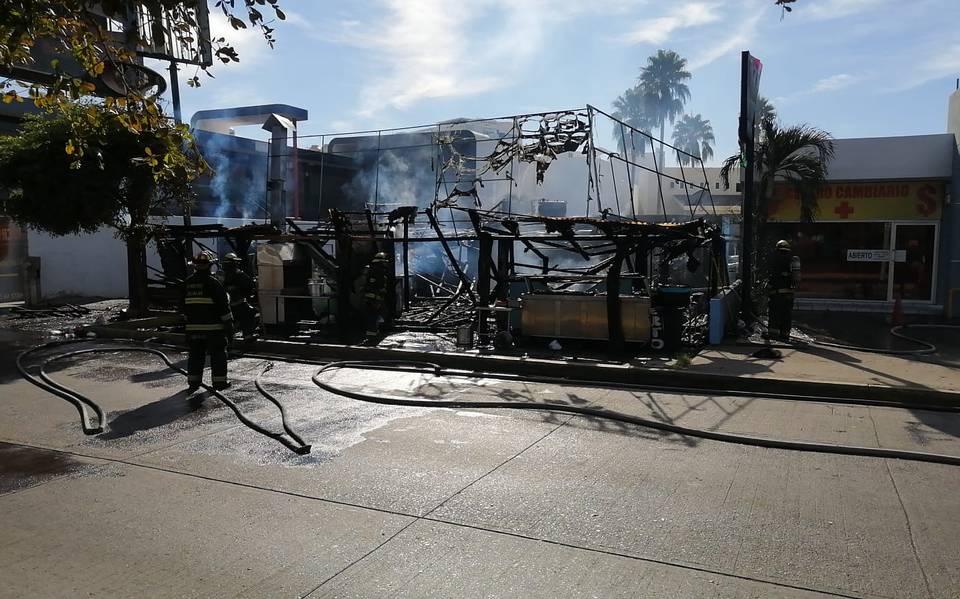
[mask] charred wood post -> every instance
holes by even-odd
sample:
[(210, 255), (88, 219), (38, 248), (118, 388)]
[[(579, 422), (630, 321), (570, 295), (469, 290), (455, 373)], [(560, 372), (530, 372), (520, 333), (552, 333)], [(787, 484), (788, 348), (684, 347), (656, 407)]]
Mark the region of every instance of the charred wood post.
[(491, 283), (493, 239), (489, 233), (481, 233), (479, 241), (478, 269), (477, 282), (478, 303), (482, 306), (489, 306), (491, 297)]
[(425, 212), (432, 227), (435, 231), (444, 250), (451, 264), (459, 279), (463, 284), (472, 301), (477, 302), (477, 297), (471, 287), (472, 283), (462, 269), (459, 263), (453, 254), (446, 239), (443, 234), (435, 215), (432, 209), (427, 209)]
[(351, 334), (349, 323), (353, 321), (351, 299), (353, 282), (352, 269), (352, 238), (349, 232), (348, 224), (341, 214), (331, 210), (331, 218), (335, 232), (336, 245), (337, 303), (337, 311), (336, 315), (338, 334), (342, 342), (347, 342)]
[(630, 249), (618, 243), (618, 248), (613, 257), (606, 275), (608, 336), (612, 349), (619, 351), (623, 349), (625, 342), (622, 323), (622, 313), (619, 294), (622, 264)]
[[(497, 276), (496, 299), (499, 301), (506, 301), (509, 297), (509, 291), (510, 279), (513, 272), (513, 263), (514, 259), (513, 252), (514, 240), (506, 238), (500, 238), (497, 242)], [(505, 312), (497, 312), (496, 320), (498, 330), (507, 330), (509, 321), (509, 314)]]

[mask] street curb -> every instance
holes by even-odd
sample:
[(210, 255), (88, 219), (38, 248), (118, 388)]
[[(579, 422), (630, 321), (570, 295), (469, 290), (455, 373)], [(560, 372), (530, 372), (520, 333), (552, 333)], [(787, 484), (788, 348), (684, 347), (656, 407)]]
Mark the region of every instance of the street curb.
[[(652, 387), (681, 387), (715, 392), (719, 395), (726, 391), (794, 395), (812, 398), (833, 398), (857, 400), (876, 400), (902, 404), (915, 404), (960, 407), (960, 393), (915, 387), (902, 388), (879, 385), (858, 385), (828, 381), (750, 377), (699, 373), (684, 369), (643, 368), (626, 364), (590, 363), (496, 355), (478, 355), (343, 345), (319, 344), (273, 340), (259, 340), (245, 351), (295, 359), (343, 361), (405, 361), (434, 363), (447, 369), (563, 379), (600, 385), (607, 384), (648, 385)], [(94, 325), (84, 328), (100, 337), (111, 338), (152, 339), (182, 346), (186, 345), (184, 334), (123, 327), (131, 322), (112, 325)]]

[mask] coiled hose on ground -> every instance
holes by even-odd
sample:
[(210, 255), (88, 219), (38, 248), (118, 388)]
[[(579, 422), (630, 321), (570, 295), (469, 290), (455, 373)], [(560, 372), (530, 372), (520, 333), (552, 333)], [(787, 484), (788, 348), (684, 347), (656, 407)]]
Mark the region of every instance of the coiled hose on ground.
[(906, 349), (900, 350), (880, 348), (873, 348), (854, 345), (823, 341), (814, 339), (811, 344), (872, 353), (895, 355), (927, 355), (937, 352), (937, 346), (925, 340), (910, 336), (901, 331), (905, 329), (960, 329), (960, 325), (932, 324), (916, 324), (912, 325), (900, 325), (890, 328), (890, 335), (923, 346), (917, 349)]
[[(102, 353), (127, 352), (145, 353), (159, 357), (169, 368), (185, 376), (186, 371), (176, 366), (166, 354), (157, 349), (146, 347), (126, 347), (118, 346), (90, 348), (61, 353), (51, 357), (42, 362), (39, 369), (40, 379), (29, 373), (23, 363), (24, 358), (36, 352), (73, 343), (89, 342), (88, 338), (73, 340), (49, 342), (26, 350), (17, 356), (16, 365), (21, 375), (31, 383), (73, 404), (79, 410), (83, 432), (89, 436), (103, 432), (106, 423), (103, 411), (94, 401), (75, 390), (52, 379), (47, 371), (48, 366), (57, 361), (74, 357)], [(280, 443), (298, 455), (308, 454), (312, 448), (287, 425), (285, 410), (278, 400), (264, 389), (260, 380), (264, 373), (270, 369), (271, 365), (262, 371), (255, 382), (257, 389), (279, 409), (283, 428), (289, 439), (282, 433), (277, 433), (264, 428), (248, 419), (234, 402), (222, 393), (205, 383), (201, 383), (202, 387), (231, 409), (240, 422), (252, 430)], [(97, 417), (97, 421), (92, 427), (88, 421), (87, 407), (93, 410)], [(114, 340), (112, 342), (136, 343), (128, 340)]]
[(960, 456), (956, 456), (903, 450), (783, 440), (692, 428), (602, 409), (551, 403), (528, 402), (436, 400), (419, 398), (405, 398), (377, 395), (343, 389), (321, 379), (321, 375), (336, 369), (349, 368), (375, 368), (379, 365), (388, 366), (439, 376), (446, 372), (439, 365), (422, 362), (384, 361), (342, 361), (329, 363), (318, 370), (312, 377), (313, 382), (322, 389), (344, 397), (377, 404), (400, 406), (465, 409), (509, 409), (550, 411), (606, 419), (682, 435), (730, 443), (760, 447), (822, 453), (887, 458), (960, 466)]
[[(898, 459), (960, 466), (960, 456), (955, 456), (903, 450), (839, 445), (775, 439), (692, 428), (602, 409), (551, 403), (525, 402), (439, 400), (383, 396), (342, 389), (320, 379), (322, 374), (341, 368), (387, 369), (447, 376), (468, 376), (460, 372), (452, 372), (432, 363), (401, 361), (342, 361), (327, 363), (312, 376), (313, 382), (322, 389), (341, 396), (372, 403), (400, 406), (467, 409), (512, 409), (550, 411), (606, 419), (682, 435), (752, 446), (800, 451)], [(70, 388), (53, 380), (46, 371), (47, 366), (56, 361), (80, 355), (126, 351), (146, 353), (160, 357), (168, 367), (182, 374), (187, 373), (174, 365), (168, 356), (159, 350), (145, 347), (118, 347), (90, 348), (59, 354), (44, 361), (40, 367), (41, 379), (31, 375), (23, 365), (23, 358), (37, 351), (89, 340), (72, 340), (46, 343), (24, 351), (17, 358), (17, 368), (24, 377), (34, 384), (70, 402), (80, 411), (84, 433), (91, 434), (102, 432), (105, 421), (102, 410), (90, 399)], [(267, 430), (246, 418), (233, 401), (208, 385), (202, 385), (232, 410), (242, 423), (256, 432), (275, 440), (297, 454), (309, 453), (310, 447), (287, 425), (285, 408), (277, 398), (263, 387), (262, 378), (274, 365), (268, 364), (256, 378), (255, 385), (259, 392), (279, 408), (284, 431), (295, 441), (291, 442), (281, 434)], [(96, 426), (87, 425), (85, 407), (91, 408), (99, 416)], [(918, 406), (901, 407), (949, 412), (957, 411), (956, 407)], [(576, 381), (535, 376), (536, 381), (576, 385)], [(887, 403), (867, 400), (842, 400), (846, 402), (870, 405), (891, 405)], [(646, 388), (641, 385), (615, 385), (619, 387)], [(834, 402), (829, 397), (820, 401)], [(705, 393), (703, 389), (690, 391)]]

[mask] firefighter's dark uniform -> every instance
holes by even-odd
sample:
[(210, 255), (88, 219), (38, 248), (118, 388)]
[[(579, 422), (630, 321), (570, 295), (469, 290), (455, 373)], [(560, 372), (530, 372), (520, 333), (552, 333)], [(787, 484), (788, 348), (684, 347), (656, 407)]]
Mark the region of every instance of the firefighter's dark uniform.
[(256, 290), (255, 280), (248, 274), (232, 264), (224, 269), (224, 286), (229, 297), (231, 311), (234, 317), (237, 326), (245, 338), (253, 335), (257, 327), (256, 318), (257, 311), (250, 303), (251, 298), (255, 296)]
[(794, 304), (795, 282), (792, 266), (793, 258), (789, 251), (777, 250), (771, 265), (771, 270), (768, 282), (770, 295), (768, 328), (771, 336), (776, 335), (780, 340), (789, 341), (792, 327), (792, 313)]
[(378, 331), (380, 318), (382, 317), (387, 297), (387, 278), (386, 259), (376, 257), (364, 270), (364, 283), (363, 288), (366, 311), (367, 323), (366, 331), (368, 335), (377, 335)]
[(188, 385), (192, 388), (199, 386), (202, 380), (206, 354), (210, 354), (213, 387), (224, 387), (228, 385), (227, 372), (227, 341), (233, 330), (233, 320), (226, 291), (221, 283), (211, 275), (209, 269), (199, 269), (184, 281), (184, 295), (182, 305), (182, 313), (186, 320), (185, 330), (189, 347), (188, 362)]

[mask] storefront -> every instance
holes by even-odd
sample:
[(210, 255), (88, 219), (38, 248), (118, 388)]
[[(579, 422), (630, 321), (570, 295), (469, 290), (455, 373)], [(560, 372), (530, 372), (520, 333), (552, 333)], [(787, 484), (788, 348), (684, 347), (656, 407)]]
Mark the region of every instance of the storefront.
[(797, 294), (798, 299), (827, 300), (846, 302), (890, 302), (899, 297), (907, 302), (933, 304), (938, 296), (938, 258), (947, 182), (940, 180), (890, 180), (865, 182), (832, 181), (821, 188), (818, 194), (819, 211), (813, 222), (801, 222), (799, 197), (794, 187), (778, 183), (768, 210), (770, 239), (788, 239), (802, 264), (802, 281)]

